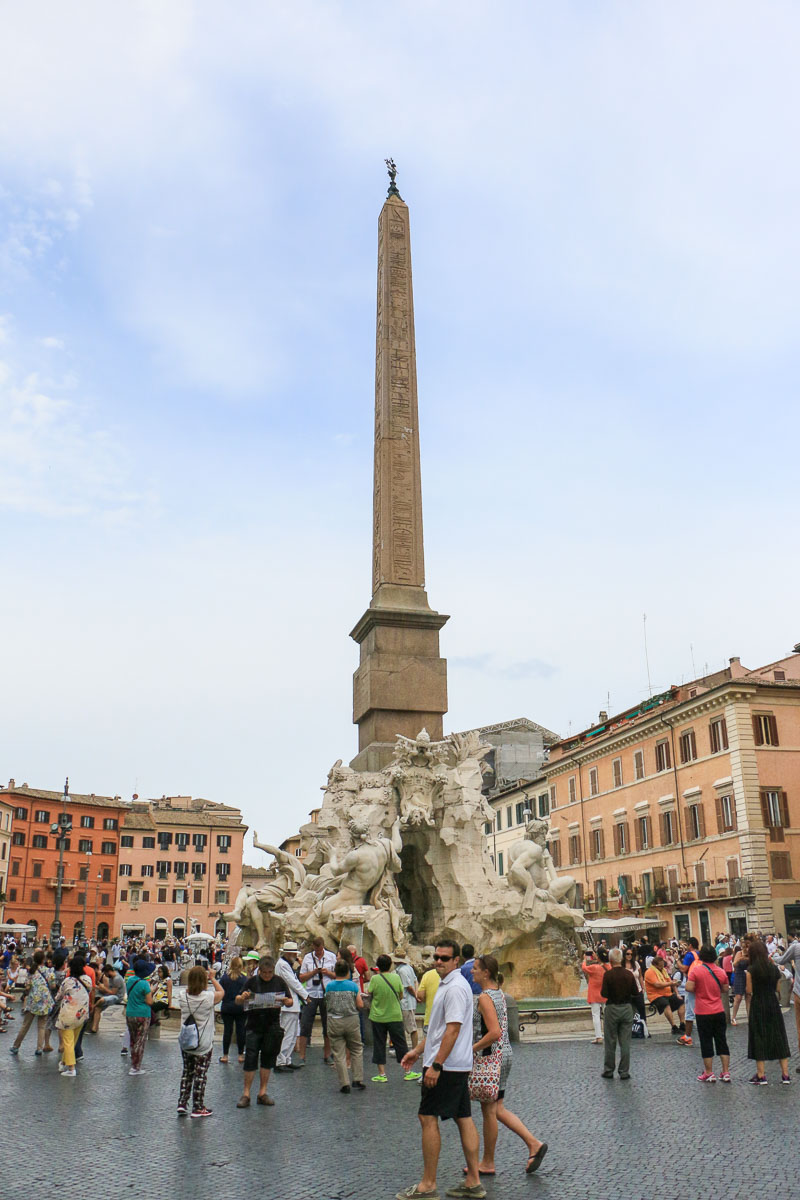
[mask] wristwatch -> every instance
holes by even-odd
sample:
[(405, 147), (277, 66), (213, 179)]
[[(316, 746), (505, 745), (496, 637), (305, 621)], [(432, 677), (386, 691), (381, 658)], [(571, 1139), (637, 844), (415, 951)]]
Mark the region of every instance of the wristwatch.
[(442, 1072), (443, 1068), (442, 1064), (436, 1061), (431, 1064), (431, 1068), (438, 1073)]

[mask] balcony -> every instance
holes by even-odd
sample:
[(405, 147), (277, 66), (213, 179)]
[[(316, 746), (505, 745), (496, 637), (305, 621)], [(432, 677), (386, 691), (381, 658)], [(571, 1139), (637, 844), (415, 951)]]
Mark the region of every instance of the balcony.
[[(62, 890), (71, 889), (77, 886), (78, 881), (74, 879), (63, 878), (61, 882)], [(57, 889), (58, 885), (58, 877), (51, 877), (44, 881), (47, 887), (54, 889)]]
[(587, 915), (592, 916), (606, 910), (609, 916), (625, 912), (637, 914), (646, 909), (668, 906), (674, 907), (711, 902), (748, 899), (754, 895), (752, 880), (743, 876), (719, 881), (706, 881), (657, 887), (647, 896), (641, 889), (630, 890), (620, 910), (619, 896), (597, 897), (588, 894), (584, 899), (583, 908)]

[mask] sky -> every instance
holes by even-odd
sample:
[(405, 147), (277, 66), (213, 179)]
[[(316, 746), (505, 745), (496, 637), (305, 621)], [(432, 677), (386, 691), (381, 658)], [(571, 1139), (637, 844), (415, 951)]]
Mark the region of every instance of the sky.
[(451, 618), (440, 639), (448, 661), (449, 731), (526, 716), (563, 735), (738, 655), (751, 667), (782, 657), (799, 639), (797, 521), (800, 211), (798, 8), (792, 4), (473, 3), (342, 4), (131, 0), (127, 4), (2, 1), (0, 49), (0, 491), (3, 726), (0, 778), (46, 788), (146, 797), (189, 794), (239, 806), (260, 837), (279, 842), (306, 820), (333, 761), (356, 754), (351, 678), (359, 652), (347, 635), (370, 601), (376, 230), (391, 155), (411, 214), (428, 598)]

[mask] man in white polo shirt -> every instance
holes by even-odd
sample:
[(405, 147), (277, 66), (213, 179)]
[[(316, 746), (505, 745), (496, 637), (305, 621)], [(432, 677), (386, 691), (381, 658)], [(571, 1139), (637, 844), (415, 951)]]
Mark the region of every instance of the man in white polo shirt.
[(467, 1168), (463, 1181), (446, 1191), (447, 1197), (474, 1197), (481, 1200), (486, 1194), (478, 1175), (479, 1136), (472, 1118), (468, 1082), (473, 1062), (473, 993), (459, 966), (460, 946), (452, 940), (443, 937), (436, 945), (433, 961), (441, 981), (435, 995), (426, 1038), (403, 1058), (402, 1067), (408, 1072), (420, 1056), (423, 1062), (422, 1095), (419, 1108), (421, 1126), (424, 1169), (420, 1182), (397, 1194), (396, 1200), (439, 1199), (436, 1179), (441, 1143), (439, 1120), (454, 1119), (458, 1127)]

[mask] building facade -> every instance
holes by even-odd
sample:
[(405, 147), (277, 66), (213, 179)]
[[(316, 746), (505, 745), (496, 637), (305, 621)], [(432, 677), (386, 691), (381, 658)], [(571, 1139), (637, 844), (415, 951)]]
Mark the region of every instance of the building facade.
[(536, 795), (550, 810), (549, 846), (557, 869), (578, 879), (587, 913), (617, 915), (620, 909), (661, 918), (663, 937), (693, 935), (706, 942), (718, 930), (800, 932), (800, 644), (792, 655), (752, 671), (734, 657), (724, 670), (656, 696), (620, 714), (553, 746)]
[(159, 937), (197, 932), (224, 933), (228, 927), (221, 914), (230, 910), (241, 887), (244, 833), (247, 829), (239, 809), (199, 798), (165, 796), (158, 800), (134, 801), (125, 816), (120, 836), (115, 933)]
[(56, 836), (51, 832), (51, 824), (57, 823), (62, 812), (68, 814), (72, 828), (65, 841), (61, 889), (61, 932), (68, 941), (79, 935), (83, 924), (88, 935), (107, 936), (112, 930), (114, 923), (120, 833), (119, 828), (128, 806), (118, 797), (70, 794), (65, 804), (63, 793), (17, 786), (12, 779), (5, 789), (0, 789), (0, 806), (12, 808), (13, 813), (6, 885), (5, 921), (35, 925), (40, 936), (49, 935), (55, 917), (58, 886), (59, 853)]
[(0, 923), (5, 922), (5, 903), (12, 839), (13, 817), (14, 807), (6, 800), (0, 800)]

